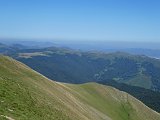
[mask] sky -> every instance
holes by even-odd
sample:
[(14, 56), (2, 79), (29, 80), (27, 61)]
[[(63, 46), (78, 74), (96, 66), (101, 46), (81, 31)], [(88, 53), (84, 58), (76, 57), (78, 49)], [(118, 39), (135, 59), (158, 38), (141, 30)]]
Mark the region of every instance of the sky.
[(160, 42), (160, 0), (0, 0), (0, 38), (35, 39), (45, 39), (68, 40), (83, 41), (87, 40), (92, 41), (117, 41), (156, 42)]

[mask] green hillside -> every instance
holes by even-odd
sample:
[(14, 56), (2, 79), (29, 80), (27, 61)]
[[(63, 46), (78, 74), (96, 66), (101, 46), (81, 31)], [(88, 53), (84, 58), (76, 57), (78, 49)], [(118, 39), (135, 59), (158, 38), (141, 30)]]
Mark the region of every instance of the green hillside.
[(79, 85), (61, 83), (52, 81), (46, 78), (40, 74), (32, 70), (28, 67), (23, 64), (12, 59), (8, 57), (0, 56), (0, 115), (0, 119), (4, 120), (8, 119), (9, 120), (15, 119), (16, 120), (73, 120), (143, 120), (141, 119), (150, 120), (160, 120), (160, 115), (154, 111), (147, 107), (142, 103), (126, 93), (117, 90), (111, 87), (106, 86), (94, 83), (81, 84)]

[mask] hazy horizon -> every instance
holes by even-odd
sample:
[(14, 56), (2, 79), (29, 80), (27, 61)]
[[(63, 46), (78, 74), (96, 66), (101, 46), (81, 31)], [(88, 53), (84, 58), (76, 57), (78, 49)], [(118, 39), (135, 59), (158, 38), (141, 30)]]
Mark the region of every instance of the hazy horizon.
[(27, 46), (40, 46), (38, 45), (45, 47), (54, 46), (63, 47), (67, 47), (75, 49), (88, 50), (102, 50), (115, 49), (119, 50), (126, 49), (141, 49), (160, 49), (159, 46), (160, 46), (160, 42), (156, 41), (155, 42), (143, 41), (110, 41), (88, 41), (78, 40), (80, 41), (74, 40), (60, 40), (42, 39), (9, 39), (4, 39), (0, 38), (0, 43), (6, 44), (8, 45), (19, 44)]

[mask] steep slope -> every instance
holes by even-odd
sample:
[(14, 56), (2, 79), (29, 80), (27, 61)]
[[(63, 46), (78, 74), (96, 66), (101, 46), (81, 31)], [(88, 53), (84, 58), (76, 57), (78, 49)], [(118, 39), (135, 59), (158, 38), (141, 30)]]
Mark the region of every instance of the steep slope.
[(156, 92), (151, 90), (139, 87), (133, 86), (128, 85), (123, 83), (119, 83), (115, 81), (110, 81), (102, 83), (104, 82), (102, 81), (101, 81), (98, 83), (105, 85), (111, 86), (118, 89), (119, 90), (124, 91), (128, 93), (144, 103), (146, 105), (152, 109), (158, 112), (160, 112), (160, 92)]
[(141, 119), (150, 120), (160, 120), (160, 115), (154, 111), (147, 107), (142, 103), (126, 93), (117, 90), (111, 87), (106, 86), (94, 83), (80, 84), (81, 85), (68, 84), (56, 82), (50, 80), (21, 63), (14, 60), (8, 57), (0, 56), (0, 115), (0, 119), (10, 119), (8, 120), (15, 119), (19, 119), (23, 120), (27, 119), (40, 120), (86, 120), (143, 120)]

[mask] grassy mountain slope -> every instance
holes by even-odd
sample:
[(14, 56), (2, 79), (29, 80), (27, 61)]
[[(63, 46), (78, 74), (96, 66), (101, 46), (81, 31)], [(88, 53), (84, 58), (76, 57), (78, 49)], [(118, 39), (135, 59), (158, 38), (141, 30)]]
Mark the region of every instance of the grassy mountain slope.
[(128, 93), (141, 101), (146, 105), (153, 109), (154, 110), (158, 112), (160, 112), (160, 92), (156, 92), (151, 90), (139, 87), (133, 86), (128, 85), (123, 83), (119, 83), (115, 81), (110, 81), (102, 83), (104, 82), (102, 81), (99, 82), (99, 83), (104, 85), (108, 85), (118, 89), (122, 91), (124, 91)]
[(32, 70), (28, 67), (23, 64), (12, 59), (7, 57), (0, 56), (0, 115), (0, 119), (15, 119), (17, 120), (22, 119), (26, 120), (30, 119), (37, 120), (70, 120), (116, 120), (143, 120), (141, 119), (150, 120), (160, 120), (160, 115), (144, 105), (144, 104), (134, 98), (126, 93), (117, 90), (111, 87), (106, 87), (108, 86), (101, 85), (94, 83), (90, 83), (78, 85), (61, 83), (52, 81)]

